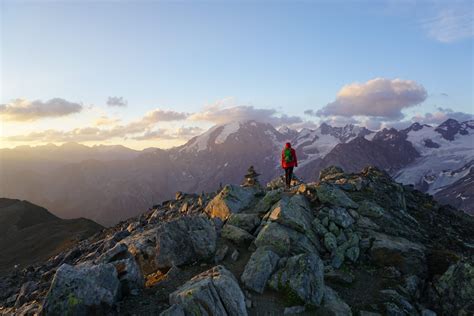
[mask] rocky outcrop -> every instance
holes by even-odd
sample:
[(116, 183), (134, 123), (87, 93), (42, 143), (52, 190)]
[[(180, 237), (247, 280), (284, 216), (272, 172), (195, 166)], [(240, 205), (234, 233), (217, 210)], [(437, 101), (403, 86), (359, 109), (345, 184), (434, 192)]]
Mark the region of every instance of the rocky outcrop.
[(260, 247), (253, 253), (249, 260), (241, 277), (241, 280), (245, 287), (254, 291), (258, 293), (262, 293), (265, 288), (267, 281), (274, 271), (277, 265), (278, 261), (280, 257), (275, 253), (271, 250), (263, 247)]
[(256, 191), (252, 188), (244, 188), (239, 186), (233, 185), (226, 185), (221, 191), (206, 207), (205, 212), (212, 218), (216, 217), (225, 220), (230, 217), (231, 214), (238, 213), (249, 206), (253, 199)]
[(234, 316), (247, 315), (247, 311), (245, 303), (245, 298), (240, 288), (236, 279), (232, 273), (222, 266), (217, 266), (194, 277), (176, 290), (175, 292), (171, 293), (169, 299), (173, 313), (169, 310), (161, 315), (173, 315), (181, 313), (182, 310), (185, 315), (207, 315), (212, 316), (225, 315)]
[(58, 269), (52, 282), (51, 287), (45, 299), (43, 310), (44, 315), (89, 315), (93, 313), (107, 313), (111, 311), (114, 305), (121, 295), (120, 290), (120, 284), (115, 267), (110, 264), (72, 266), (65, 264)]

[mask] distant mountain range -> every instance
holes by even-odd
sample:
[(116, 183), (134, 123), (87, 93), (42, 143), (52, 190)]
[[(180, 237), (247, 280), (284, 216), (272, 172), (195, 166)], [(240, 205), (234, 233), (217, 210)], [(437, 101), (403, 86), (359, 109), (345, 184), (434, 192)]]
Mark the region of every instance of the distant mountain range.
[(92, 221), (85, 218), (64, 220), (55, 216), (43, 208), (26, 201), (11, 199), (0, 198), (0, 247), (2, 251), (0, 258), (0, 275), (4, 272), (10, 272), (15, 265), (21, 267), (43, 261), (60, 252), (68, 249), (79, 240), (89, 237), (93, 234), (101, 230), (103, 227)]
[(279, 162), (281, 148), (286, 141), (290, 141), (296, 150), (300, 162), (295, 175), (307, 181), (316, 180), (321, 169), (331, 165), (339, 165), (347, 172), (355, 172), (370, 164), (386, 170), (398, 181), (415, 187), (438, 197), (441, 202), (452, 204), (474, 215), (472, 188), (467, 183), (472, 183), (472, 167), (474, 159), (474, 121), (460, 122), (450, 119), (435, 127), (416, 123), (405, 129), (386, 129), (376, 132), (350, 124), (343, 127), (333, 127), (325, 123), (313, 130), (305, 128), (299, 131), (284, 127), (277, 130), (272, 125), (255, 121), (237, 122), (215, 126), (181, 146), (166, 150), (152, 148), (142, 151), (136, 151), (120, 146), (103, 146), (89, 147), (71, 143), (60, 146), (51, 145), (0, 150), (1, 175), (0, 196), (26, 199), (45, 206), (58, 216), (65, 218), (84, 217), (92, 219), (104, 225), (109, 225), (138, 214), (161, 201), (172, 198), (176, 191), (195, 192), (216, 190), (221, 183), (240, 183), (247, 168), (252, 164), (261, 175), (261, 182), (265, 183), (281, 174)]

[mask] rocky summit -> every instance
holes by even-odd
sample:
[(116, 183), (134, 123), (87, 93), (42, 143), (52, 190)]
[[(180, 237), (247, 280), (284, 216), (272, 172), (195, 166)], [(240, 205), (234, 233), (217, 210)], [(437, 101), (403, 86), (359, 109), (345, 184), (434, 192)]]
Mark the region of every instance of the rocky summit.
[(340, 168), (331, 166), (321, 171), (319, 181), (308, 183), (296, 181), (289, 191), (278, 178), (265, 187), (253, 181), (245, 181), (245, 186), (227, 185), (217, 192), (197, 194), (178, 192), (176, 198), (155, 206), (145, 213), (103, 230), (43, 262), (12, 271), (0, 279), (0, 315), (318, 315), (474, 315), (474, 219), (452, 207), (439, 205), (432, 196), (396, 182), (385, 172), (369, 166), (356, 173), (346, 173)]

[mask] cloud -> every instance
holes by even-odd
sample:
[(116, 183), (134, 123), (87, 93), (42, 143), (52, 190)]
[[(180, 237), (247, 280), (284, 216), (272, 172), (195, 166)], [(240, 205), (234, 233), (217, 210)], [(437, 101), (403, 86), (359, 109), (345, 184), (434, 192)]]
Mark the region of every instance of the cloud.
[(104, 115), (95, 120), (94, 125), (97, 126), (105, 126), (114, 125), (118, 124), (121, 120), (117, 118), (109, 118), (109, 117)]
[(114, 107), (125, 107), (129, 104), (128, 103), (123, 97), (118, 97), (112, 96), (107, 98), (107, 106)]
[(474, 15), (472, 3), (468, 3), (464, 5), (460, 5), (452, 6), (440, 9), (434, 16), (420, 20), (420, 24), (429, 37), (443, 43), (450, 43), (461, 40), (474, 37)]
[(458, 112), (451, 109), (447, 108), (438, 107), (435, 112), (430, 112), (423, 114), (418, 114), (412, 117), (410, 121), (413, 122), (418, 122), (421, 124), (437, 125), (445, 121), (450, 118), (454, 119), (461, 122), (470, 120), (474, 120), (474, 115), (468, 113), (462, 112)]
[(261, 109), (246, 105), (234, 106), (221, 105), (223, 104), (218, 102), (207, 107), (202, 111), (189, 116), (189, 120), (194, 121), (206, 121), (218, 124), (223, 124), (235, 121), (244, 121), (253, 120), (261, 122), (270, 123), (276, 127), (283, 125), (290, 125), (303, 122), (301, 118), (297, 116), (289, 116), (285, 114), (279, 115), (278, 111), (274, 109)]
[[(356, 116), (367, 116), (384, 118), (389, 119), (399, 119), (403, 117), (402, 110), (422, 103), (427, 98), (427, 92), (423, 86), (411, 80), (376, 78), (363, 83), (354, 83), (344, 86), (338, 93), (335, 100), (316, 112), (316, 115), (321, 117), (334, 116), (343, 116), (347, 117)], [(304, 112), (310, 115), (315, 113), (309, 110)]]
[(189, 115), (189, 114), (181, 112), (172, 111), (157, 109), (154, 110), (149, 112), (144, 116), (142, 120), (145, 122), (149, 122), (151, 123), (155, 122), (172, 121), (176, 121), (185, 120)]
[(13, 121), (33, 121), (44, 118), (61, 117), (80, 112), (83, 108), (82, 104), (67, 101), (61, 98), (54, 98), (44, 102), (40, 100), (31, 101), (24, 99), (18, 98), (7, 104), (0, 104), (0, 115), (3, 119)]

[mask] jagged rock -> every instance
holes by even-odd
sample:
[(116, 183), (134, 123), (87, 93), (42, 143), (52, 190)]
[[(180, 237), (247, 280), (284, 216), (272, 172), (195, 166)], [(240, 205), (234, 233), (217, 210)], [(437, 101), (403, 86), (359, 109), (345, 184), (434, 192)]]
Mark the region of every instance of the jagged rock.
[(21, 286), (20, 291), (16, 297), (15, 306), (17, 308), (21, 307), (23, 304), (31, 300), (32, 296), (32, 293), (38, 289), (38, 285), (36, 282), (32, 281), (27, 281)]
[[(171, 305), (180, 305), (185, 315), (233, 315), (237, 316), (242, 315), (247, 315), (244, 295), (241, 290), (233, 274), (222, 266), (217, 266), (194, 277), (176, 290), (176, 291), (170, 294), (169, 300)], [(170, 307), (179, 311), (179, 307)], [(161, 315), (174, 315), (167, 311), (168, 314)]]
[(259, 201), (255, 207), (253, 209), (254, 212), (259, 214), (263, 214), (268, 212), (273, 205), (281, 199), (282, 194), (280, 190), (273, 190), (268, 192), (267, 192), (265, 196), (261, 199)]
[(396, 291), (391, 289), (381, 290), (380, 295), (382, 299), (391, 303), (395, 304), (397, 308), (396, 308), (391, 304), (386, 304), (386, 307), (389, 306), (387, 309), (387, 313), (391, 313), (388, 310), (391, 309), (393, 313), (397, 313), (398, 310), (400, 310), (402, 315), (412, 315), (416, 314), (416, 310), (407, 299), (407, 298), (400, 294)]
[(303, 234), (288, 228), (275, 222), (268, 222), (261, 230), (255, 240), (255, 245), (258, 247), (262, 247), (267, 246), (282, 257), (290, 254), (309, 253), (318, 253), (316, 246), (311, 241), (307, 236)]
[(415, 275), (412, 275), (405, 278), (405, 285), (403, 289), (405, 290), (407, 294), (411, 296), (413, 298), (418, 298), (420, 293), (419, 294), (419, 289), (421, 281), (419, 277)]
[(156, 232), (156, 264), (158, 268), (166, 268), (177, 264), (177, 266), (199, 260), (206, 259), (214, 255), (216, 247), (216, 241), (217, 235), (214, 226), (210, 220), (202, 216), (186, 216), (164, 223), (157, 227)]
[(131, 255), (126, 244), (122, 243), (119, 243), (115, 245), (115, 246), (104, 253), (98, 258), (93, 262), (98, 263), (110, 263), (110, 262), (122, 259), (129, 258)]
[(255, 230), (255, 229), (260, 223), (260, 217), (256, 214), (245, 214), (241, 213), (239, 214), (232, 214), (229, 218), (227, 222), (227, 223), (240, 228), (250, 233)]
[(268, 220), (276, 222), (294, 230), (304, 233), (311, 231), (312, 227), (312, 222), (314, 218), (310, 210), (310, 207), (305, 197), (301, 195), (295, 195), (290, 198), (286, 196), (281, 198), (272, 208), (268, 217)]
[(275, 253), (269, 249), (264, 248), (260, 247), (253, 253), (249, 260), (241, 277), (241, 280), (245, 287), (254, 291), (258, 293), (262, 293), (269, 278), (277, 265), (278, 261), (280, 257)]
[(335, 207), (331, 208), (324, 208), (320, 211), (319, 218), (328, 216), (328, 219), (343, 228), (347, 228), (353, 224), (354, 220), (350, 214), (349, 214), (345, 208), (341, 207)]
[(458, 315), (467, 315), (470, 313), (474, 312), (474, 264), (471, 262), (458, 262), (458, 263), (451, 265), (448, 269), (439, 279), (434, 285), (439, 297), (438, 297), (442, 309), (445, 313), (449, 313), (454, 310), (458, 311)]
[(229, 224), (225, 224), (222, 229), (221, 234), (222, 237), (232, 241), (236, 243), (237, 244), (245, 244), (250, 242), (254, 240), (254, 236), (249, 233), (245, 230), (243, 229)]
[(330, 166), (323, 169), (319, 172), (319, 180), (321, 181), (338, 178), (344, 176), (344, 172), (342, 168), (332, 165), (334, 166)]
[(329, 252), (335, 251), (334, 250), (338, 247), (336, 238), (333, 233), (329, 232), (324, 235), (324, 245)]
[(135, 259), (133, 257), (129, 258), (118, 260), (111, 262), (115, 268), (121, 285), (121, 291), (123, 295), (127, 295), (135, 291), (139, 291), (143, 288), (145, 283), (143, 275)]
[(113, 265), (109, 264), (71, 266), (64, 263), (57, 271), (45, 300), (43, 307), (43, 313), (47, 315), (89, 315), (93, 313), (105, 314), (110, 311), (120, 296), (120, 283), (117, 277), (117, 272)]
[(320, 306), (324, 293), (325, 286), (324, 283), (324, 268), (323, 263), (319, 257), (316, 254), (311, 253), (307, 254), (302, 254), (291, 257), (287, 260), (285, 267), (278, 270), (271, 278), (268, 285), (275, 290), (282, 291), (288, 295), (295, 295), (303, 302), (307, 304), (311, 304), (316, 306)]
[(374, 239), (370, 252), (371, 257), (374, 263), (380, 266), (393, 266), (397, 268), (402, 272), (406, 274), (413, 274), (417, 275), (424, 272), (425, 268), (425, 247), (420, 244), (412, 242), (404, 238), (386, 235), (381, 233), (371, 232)]
[(334, 316), (352, 316), (352, 312), (350, 306), (339, 297), (338, 293), (328, 286), (325, 286), (324, 295), (321, 306), (317, 311), (317, 315)]
[(230, 215), (236, 213), (240, 213), (244, 209), (248, 207), (254, 198), (256, 192), (251, 188), (246, 188), (234, 185), (226, 185), (216, 197), (210, 201), (208, 205), (206, 206), (205, 211), (211, 218), (218, 217), (224, 220), (228, 219)]
[(330, 204), (336, 206), (347, 208), (354, 208), (354, 209), (358, 208), (358, 204), (352, 200), (349, 196), (340, 189), (330, 184), (326, 183), (320, 183), (320, 185), (316, 187), (316, 190), (318, 198), (321, 202)]
[(437, 316), (437, 314), (433, 311), (429, 309), (423, 309), (421, 312), (421, 316)]
[(371, 201), (366, 200), (359, 203), (359, 205), (358, 212), (362, 215), (370, 217), (374, 217), (376, 218), (380, 217), (384, 215), (384, 209), (376, 203)]
[(380, 228), (380, 226), (367, 217), (361, 215), (356, 224), (356, 226), (361, 229), (379, 230)]
[(156, 261), (156, 245), (157, 227), (149, 230), (139, 233), (134, 234), (122, 240), (123, 244), (127, 245), (129, 251), (135, 258), (144, 274), (154, 273), (158, 268)]

